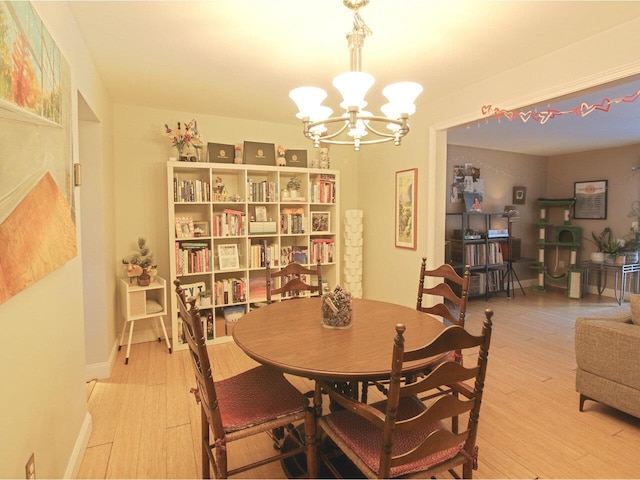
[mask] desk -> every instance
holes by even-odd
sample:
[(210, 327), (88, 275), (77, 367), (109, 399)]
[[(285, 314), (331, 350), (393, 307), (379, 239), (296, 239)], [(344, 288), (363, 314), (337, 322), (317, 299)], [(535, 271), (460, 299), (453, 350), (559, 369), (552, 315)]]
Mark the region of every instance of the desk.
[[(249, 356), (260, 363), (274, 367), (286, 373), (309, 378), (339, 381), (366, 380), (378, 380), (388, 378), (391, 367), (393, 341), (396, 323), (404, 323), (407, 328), (405, 335), (405, 348), (409, 350), (424, 345), (444, 329), (442, 322), (432, 316), (408, 307), (373, 300), (353, 299), (353, 322), (350, 328), (341, 330), (324, 328), (321, 324), (321, 299), (317, 297), (277, 302), (254, 310), (240, 318), (234, 328), (233, 337), (237, 345)], [(410, 371), (423, 371), (431, 362), (422, 361), (409, 366)]]
[[(606, 287), (607, 274), (614, 273), (615, 278), (614, 283), (614, 295), (619, 305), (623, 304), (627, 285), (627, 275), (635, 273), (636, 277), (635, 293), (640, 293), (640, 263), (636, 264), (630, 264), (620, 265), (605, 263), (586, 261), (581, 264), (582, 272), (582, 291), (585, 292), (589, 284), (589, 276), (590, 272), (597, 272), (597, 283), (598, 293), (600, 296)], [(602, 282), (602, 275), (604, 271), (604, 285)]]

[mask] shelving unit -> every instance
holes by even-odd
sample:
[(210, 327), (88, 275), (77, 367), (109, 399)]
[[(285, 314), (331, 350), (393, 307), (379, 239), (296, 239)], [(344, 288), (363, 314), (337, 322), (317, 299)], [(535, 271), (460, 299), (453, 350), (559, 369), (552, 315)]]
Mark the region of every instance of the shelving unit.
[[(130, 353), (130, 348), (135, 321), (146, 319), (155, 318), (161, 328), (169, 353), (173, 352), (168, 338), (166, 329), (164, 323), (164, 318), (167, 314), (166, 301), (166, 282), (163, 278), (156, 276), (154, 280), (147, 286), (141, 286), (136, 283), (132, 284), (129, 279), (120, 279), (120, 301), (125, 324), (122, 330), (118, 351), (123, 345), (127, 325), (129, 326), (129, 330), (125, 363), (128, 364)], [(158, 335), (158, 341), (162, 340)]]
[[(465, 265), (470, 265), (471, 273), (469, 288), (469, 297), (484, 296), (488, 299), (489, 294), (504, 291), (504, 278), (507, 268), (502, 252), (503, 246), (509, 242), (510, 231), (508, 225), (508, 218), (504, 217), (504, 212), (488, 213), (471, 213), (463, 212), (461, 213), (447, 213), (447, 231), (452, 232), (449, 239), (451, 247), (451, 264), (461, 275)], [(494, 230), (499, 231), (492, 235), (488, 233)]]
[[(171, 284), (171, 313), (174, 350), (184, 348), (181, 322), (178, 316), (173, 281), (179, 279), (190, 295), (196, 296), (209, 342), (214, 342), (230, 334), (233, 322), (251, 308), (266, 301), (265, 260), (270, 260), (273, 269), (294, 261), (307, 265), (314, 265), (320, 257), (323, 278), (331, 288), (340, 283), (339, 172), (334, 170), (235, 164), (169, 162), (167, 168), (169, 233)], [(291, 177), (297, 177), (302, 185), (297, 193), (283, 192)], [(211, 300), (199, 297), (201, 292), (211, 292)]]
[[(577, 254), (581, 244), (581, 227), (571, 225), (571, 210), (575, 203), (575, 199), (570, 199), (538, 199), (536, 203), (540, 208), (540, 214), (538, 223), (539, 237), (537, 242), (538, 250), (538, 260), (535, 268), (538, 273), (538, 285), (534, 287), (536, 291), (546, 292), (546, 282), (551, 281), (566, 289), (567, 298), (581, 299), (581, 270), (578, 265)], [(546, 250), (550, 247), (555, 249), (556, 261), (560, 249), (569, 250), (569, 263), (566, 271), (560, 274), (550, 272), (545, 262)], [(563, 208), (563, 223), (558, 226), (550, 223), (548, 210), (552, 208)]]

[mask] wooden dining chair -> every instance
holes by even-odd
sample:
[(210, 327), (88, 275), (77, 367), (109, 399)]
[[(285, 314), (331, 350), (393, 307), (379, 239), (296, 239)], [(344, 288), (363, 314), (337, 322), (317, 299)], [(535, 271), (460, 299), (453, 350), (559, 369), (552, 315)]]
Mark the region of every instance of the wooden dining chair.
[[(466, 264), (461, 277), (450, 264), (444, 264), (432, 270), (426, 270), (426, 257), (423, 257), (420, 271), (416, 309), (420, 311), (441, 317), (446, 324), (454, 324), (464, 327), (468, 297), (468, 292), (470, 277), (470, 266)], [(423, 295), (442, 297), (442, 302), (429, 306), (423, 306)], [(433, 285), (428, 279), (435, 279), (440, 282)]]
[[(307, 268), (296, 262), (292, 262), (280, 270), (271, 270), (269, 260), (266, 263), (266, 289), (267, 303), (272, 303), (272, 295), (285, 295), (294, 298), (299, 297), (301, 292), (307, 291), (311, 293), (322, 293), (322, 273), (320, 260), (314, 269)], [(274, 282), (278, 281), (282, 282), (280, 287), (274, 288)], [(312, 283), (312, 277), (318, 277), (314, 286)]]
[[(179, 280), (175, 280), (179, 316), (182, 320), (184, 332), (191, 356), (197, 387), (192, 390), (201, 406), (202, 478), (209, 478), (212, 467), (216, 478), (225, 478), (271, 462), (281, 460), (306, 451), (305, 441), (297, 431), (294, 422), (305, 421), (305, 431), (315, 431), (315, 418), (309, 406), (309, 400), (286, 380), (280, 371), (263, 366), (259, 366), (226, 379), (214, 382), (213, 375), (200, 315), (193, 296), (187, 301)], [(228, 443), (263, 432), (271, 434), (275, 446), (279, 451), (286, 436), (274, 434), (285, 431), (297, 443), (297, 447), (229, 470), (227, 460)], [(312, 456), (307, 461), (315, 460)], [(213, 439), (209, 439), (212, 431)]]
[[(448, 470), (455, 478), (472, 478), (472, 470), (477, 468), (478, 449), (476, 441), (491, 336), (493, 311), (487, 308), (481, 334), (476, 337), (459, 325), (449, 326), (425, 346), (406, 352), (404, 346), (405, 325), (397, 324), (393, 347), (389, 392), (385, 400), (372, 404), (362, 403), (334, 389), (330, 383), (319, 381), (315, 392), (327, 392), (329, 397), (345, 408), (318, 418), (315, 445), (321, 433), (325, 433), (367, 478), (388, 478), (402, 476), (428, 478)], [(438, 356), (444, 359), (427, 374), (412, 383), (405, 383), (405, 364)], [(471, 367), (465, 367), (445, 354), (453, 348), (477, 351), (477, 364)], [(468, 419), (465, 430), (457, 433), (448, 428), (447, 419), (462, 415)], [(332, 465), (329, 456), (312, 451), (307, 455), (319, 455), (333, 473), (339, 476), (339, 472)], [(430, 401), (425, 403), (416, 397), (420, 394), (429, 393)], [(315, 404), (322, 401), (322, 396), (316, 393)], [(462, 467), (462, 477), (454, 469)], [(318, 466), (317, 461), (312, 461), (311, 466)]]

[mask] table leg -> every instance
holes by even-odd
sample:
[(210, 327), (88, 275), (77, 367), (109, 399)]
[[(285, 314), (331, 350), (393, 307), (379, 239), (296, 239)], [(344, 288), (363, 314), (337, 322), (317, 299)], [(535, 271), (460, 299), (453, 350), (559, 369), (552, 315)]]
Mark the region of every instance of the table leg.
[(131, 320), (130, 322), (130, 326), (128, 340), (126, 355), (125, 364), (128, 364), (128, 362), (130, 354), (130, 349), (132, 337), (133, 330), (135, 321)]
[(162, 329), (167, 347), (170, 354), (172, 353), (172, 349), (169, 341), (166, 329), (164, 322), (164, 318), (162, 317), (156, 317), (160, 324)]

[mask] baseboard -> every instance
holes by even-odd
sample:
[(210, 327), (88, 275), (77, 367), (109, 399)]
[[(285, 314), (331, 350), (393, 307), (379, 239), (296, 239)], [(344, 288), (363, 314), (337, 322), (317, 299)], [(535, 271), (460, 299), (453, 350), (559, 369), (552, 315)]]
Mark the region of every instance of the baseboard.
[(92, 416), (87, 412), (76, 441), (63, 478), (77, 478), (92, 431)]
[(111, 373), (113, 369), (118, 349), (119, 344), (118, 343), (119, 339), (116, 339), (111, 351), (108, 361), (94, 364), (85, 365), (85, 381), (88, 382), (92, 380), (99, 379), (105, 379), (110, 378)]

